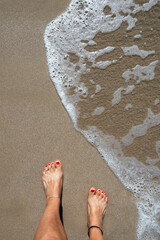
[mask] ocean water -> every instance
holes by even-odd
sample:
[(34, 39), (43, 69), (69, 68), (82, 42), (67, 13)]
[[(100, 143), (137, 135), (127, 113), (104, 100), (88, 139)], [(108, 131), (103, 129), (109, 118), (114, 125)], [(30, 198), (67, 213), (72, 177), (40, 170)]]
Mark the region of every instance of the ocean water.
[(57, 18), (48, 24), (45, 31), (44, 38), (47, 54), (48, 67), (51, 78), (64, 106), (72, 120), (76, 130), (82, 133), (89, 143), (96, 147), (110, 168), (125, 187), (133, 193), (138, 211), (139, 217), (137, 229), (137, 239), (158, 240), (160, 236), (160, 78), (160, 67), (159, 63), (160, 59), (160, 1), (156, 0), (126, 0), (72, 0), (66, 11)]

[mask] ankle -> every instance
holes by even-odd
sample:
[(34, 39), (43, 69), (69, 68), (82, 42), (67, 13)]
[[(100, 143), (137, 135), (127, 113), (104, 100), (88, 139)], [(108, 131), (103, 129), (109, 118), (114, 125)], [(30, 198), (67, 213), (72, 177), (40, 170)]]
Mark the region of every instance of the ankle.
[(93, 232), (97, 232), (98, 229), (101, 233), (103, 236), (103, 232), (102, 228), (96, 225), (93, 225), (89, 227), (88, 230), (88, 236), (90, 236), (90, 230), (93, 234)]
[(53, 197), (51, 198), (47, 198), (46, 201), (46, 207), (54, 207), (56, 210), (57, 206), (59, 209), (60, 203), (60, 198), (55, 197), (57, 198)]
[(89, 237), (89, 239), (95, 240), (100, 239), (98, 240), (103, 240), (103, 235), (100, 229), (96, 228), (91, 228), (88, 233)]
[(100, 217), (96, 216), (92, 216), (91, 218), (90, 216), (89, 223), (89, 227), (92, 226), (97, 226), (101, 228), (102, 230), (102, 219)]
[(100, 223), (94, 221), (93, 223), (90, 223), (88, 227), (95, 226), (100, 227), (98, 228), (102, 229), (102, 224), (98, 224)]

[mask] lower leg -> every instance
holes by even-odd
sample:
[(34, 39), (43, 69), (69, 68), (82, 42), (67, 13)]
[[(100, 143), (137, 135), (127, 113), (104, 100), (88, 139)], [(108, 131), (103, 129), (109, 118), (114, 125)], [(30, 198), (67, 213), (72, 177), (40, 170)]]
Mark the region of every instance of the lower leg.
[(46, 166), (45, 171), (43, 171), (43, 175), (42, 179), (44, 186), (46, 197), (46, 206), (45, 210), (41, 219), (35, 235), (34, 240), (67, 240), (67, 237), (59, 215), (60, 201), (61, 192), (62, 186), (62, 179), (63, 175), (62, 171), (62, 167), (60, 162), (57, 163), (53, 163)]
[(98, 228), (94, 228), (96, 227), (90, 228), (89, 233), (89, 240), (103, 240), (102, 229), (103, 218), (106, 210), (108, 198), (105, 196), (107, 195), (102, 192), (104, 191), (98, 190), (96, 192), (94, 188), (91, 188), (89, 192), (88, 203), (88, 227), (95, 226), (100, 227)]

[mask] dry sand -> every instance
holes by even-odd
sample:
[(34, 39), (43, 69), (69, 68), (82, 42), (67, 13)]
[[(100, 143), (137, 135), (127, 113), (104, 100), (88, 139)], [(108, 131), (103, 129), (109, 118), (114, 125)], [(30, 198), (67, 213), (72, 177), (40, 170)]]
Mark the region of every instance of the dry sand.
[(0, 210), (1, 214), (0, 227), (0, 240), (28, 240), (32, 239), (37, 226), (45, 206), (45, 199), (41, 182), (41, 173), (43, 168), (47, 163), (56, 159), (60, 159), (63, 163), (64, 169), (63, 208), (63, 215), (66, 231), (70, 240), (83, 240), (87, 239), (87, 200), (88, 189), (93, 186), (104, 190), (109, 198), (109, 202), (104, 223), (104, 239), (113, 240), (132, 240), (136, 239), (137, 212), (131, 192), (126, 191), (122, 185), (110, 170), (97, 151), (86, 141), (82, 135), (76, 132), (70, 119), (60, 100), (54, 87), (49, 77), (46, 59), (46, 54), (43, 39), (44, 30), (47, 24), (65, 10), (70, 1), (61, 0), (35, 1), (2, 0), (0, 4), (1, 28), (0, 34), (1, 42), (0, 70), (1, 74), (1, 120), (1, 163), (2, 168), (0, 176), (1, 190)]

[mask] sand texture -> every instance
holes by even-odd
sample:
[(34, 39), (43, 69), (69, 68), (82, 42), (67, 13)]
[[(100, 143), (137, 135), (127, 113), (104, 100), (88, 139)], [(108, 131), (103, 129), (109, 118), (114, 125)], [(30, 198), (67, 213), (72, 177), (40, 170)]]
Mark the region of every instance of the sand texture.
[[(1, 29), (0, 33), (1, 49), (0, 62), (1, 84), (1, 116), (0, 120), (1, 126), (1, 166), (0, 183), (1, 187), (0, 210), (1, 214), (0, 225), (0, 240), (28, 240), (32, 239), (37, 226), (45, 206), (45, 200), (41, 180), (41, 173), (44, 166), (49, 162), (59, 159), (63, 162), (64, 170), (63, 207), (63, 215), (64, 223), (69, 240), (87, 240), (87, 199), (88, 189), (93, 186), (104, 190), (109, 198), (109, 202), (104, 224), (104, 239), (113, 240), (136, 240), (137, 209), (134, 204), (134, 200), (130, 192), (126, 191), (122, 185), (107, 166), (96, 149), (87, 142), (82, 135), (76, 132), (70, 119), (60, 100), (54, 87), (49, 77), (43, 38), (44, 31), (47, 24), (65, 10), (70, 1), (61, 0), (35, 1), (2, 0), (0, 4), (0, 15)], [(125, 153), (128, 154), (127, 148)]]

